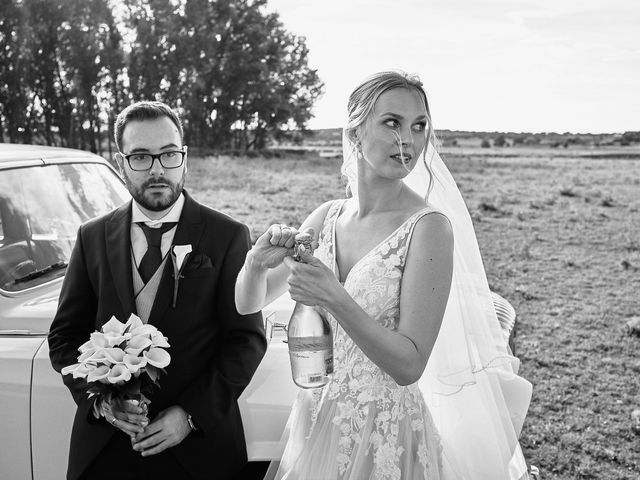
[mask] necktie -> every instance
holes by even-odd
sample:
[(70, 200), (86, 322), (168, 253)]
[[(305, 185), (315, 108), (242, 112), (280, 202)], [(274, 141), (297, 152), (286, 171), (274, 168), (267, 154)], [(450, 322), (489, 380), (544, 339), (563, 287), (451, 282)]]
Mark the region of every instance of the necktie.
[(142, 228), (147, 240), (148, 247), (138, 267), (139, 272), (143, 281), (146, 284), (156, 271), (162, 262), (161, 243), (162, 235), (176, 225), (176, 222), (168, 222), (164, 223), (158, 228), (152, 228), (141, 222), (137, 224)]

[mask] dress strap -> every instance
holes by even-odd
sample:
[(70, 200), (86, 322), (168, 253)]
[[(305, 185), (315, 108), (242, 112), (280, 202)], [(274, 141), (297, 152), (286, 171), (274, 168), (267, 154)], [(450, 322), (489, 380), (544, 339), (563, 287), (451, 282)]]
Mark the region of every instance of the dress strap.
[(437, 209), (430, 206), (427, 206), (412, 215), (406, 225), (406, 231), (402, 236), (404, 237), (405, 253), (405, 258), (408, 251), (413, 233), (417, 224), (420, 219), (429, 214), (434, 213), (442, 215), (446, 217), (443, 212)]
[(335, 220), (342, 209), (343, 206), (347, 199), (336, 199), (338, 200), (333, 200), (329, 208), (325, 217), (320, 235), (320, 239), (324, 239), (325, 243), (326, 242), (332, 243), (333, 236), (333, 232)]

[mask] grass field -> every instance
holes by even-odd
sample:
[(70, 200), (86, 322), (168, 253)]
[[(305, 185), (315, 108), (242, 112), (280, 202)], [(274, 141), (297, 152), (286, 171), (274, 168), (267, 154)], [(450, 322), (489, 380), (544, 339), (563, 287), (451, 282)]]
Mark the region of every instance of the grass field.
[[(451, 149), (443, 155), (460, 187), (472, 213), (491, 288), (510, 300), (520, 315), (516, 347), (522, 363), (520, 373), (534, 384), (534, 396), (520, 441), (528, 462), (539, 466), (543, 479), (589, 479), (616, 480), (640, 478), (640, 433), (633, 430), (632, 410), (640, 408), (640, 338), (628, 335), (624, 323), (640, 314), (640, 160), (606, 158), (606, 152), (587, 158), (551, 152), (511, 149), (513, 156), (482, 154)], [(200, 200), (249, 224), (254, 239), (273, 222), (299, 225), (308, 213), (323, 201), (343, 196), (338, 160), (316, 159), (239, 159), (207, 157), (191, 159), (187, 187)]]

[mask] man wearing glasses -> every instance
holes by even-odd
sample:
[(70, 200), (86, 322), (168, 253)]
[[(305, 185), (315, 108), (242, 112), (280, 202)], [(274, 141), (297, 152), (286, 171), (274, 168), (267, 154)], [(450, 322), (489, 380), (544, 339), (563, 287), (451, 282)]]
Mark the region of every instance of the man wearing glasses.
[[(266, 345), (261, 314), (238, 315), (234, 302), (234, 283), (250, 245), (248, 227), (219, 212), (199, 204), (183, 188), (187, 171), (187, 148), (183, 143), (182, 121), (172, 109), (161, 102), (138, 102), (126, 108), (115, 121), (116, 161), (133, 200), (110, 213), (81, 226), (61, 291), (59, 306), (49, 334), (50, 358), (56, 371), (77, 362), (78, 347), (113, 316), (124, 322), (132, 312), (156, 327), (168, 338), (171, 360), (148, 404), (119, 398), (87, 397), (87, 385), (67, 375), (63, 377), (78, 406), (72, 433), (68, 471), (68, 479), (237, 479), (246, 460), (246, 449), (237, 399), (249, 382), (264, 353)], [(174, 264), (179, 256), (184, 259), (176, 276)]]

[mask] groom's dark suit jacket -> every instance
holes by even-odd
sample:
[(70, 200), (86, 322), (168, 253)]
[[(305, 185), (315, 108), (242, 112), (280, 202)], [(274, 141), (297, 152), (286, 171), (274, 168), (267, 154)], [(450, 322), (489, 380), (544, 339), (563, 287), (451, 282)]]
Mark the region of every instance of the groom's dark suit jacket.
[[(180, 279), (176, 308), (172, 307), (174, 281), (172, 263), (167, 261), (149, 320), (169, 339), (171, 362), (160, 380), (160, 388), (151, 395), (150, 419), (169, 406), (179, 405), (192, 415), (199, 429), (169, 451), (194, 478), (230, 478), (246, 461), (246, 448), (237, 399), (250, 380), (265, 351), (266, 344), (261, 313), (241, 316), (235, 308), (234, 297), (235, 280), (250, 245), (248, 228), (225, 215), (199, 204), (185, 192), (186, 199), (173, 241), (174, 245), (191, 245), (193, 250)], [(99, 328), (113, 316), (124, 322), (136, 309), (133, 290), (130, 232), (131, 206), (131, 201), (116, 210), (81, 226), (62, 287), (58, 310), (49, 334), (50, 358), (56, 371), (77, 362), (78, 347), (88, 340), (90, 333)], [(68, 479), (77, 479), (114, 435), (121, 433), (103, 419), (95, 420), (90, 410), (93, 400), (87, 399), (86, 384), (67, 375), (63, 377), (78, 406), (72, 432), (68, 472)]]

